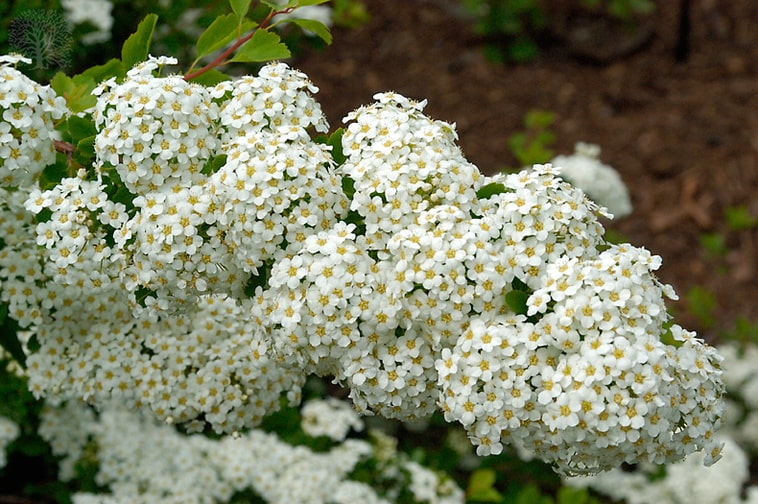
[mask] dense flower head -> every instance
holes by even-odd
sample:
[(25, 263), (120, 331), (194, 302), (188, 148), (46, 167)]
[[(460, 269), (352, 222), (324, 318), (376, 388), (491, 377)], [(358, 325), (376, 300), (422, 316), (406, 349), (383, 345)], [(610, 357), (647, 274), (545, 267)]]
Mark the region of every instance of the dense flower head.
[(467, 211), (475, 202), (481, 176), (476, 166), (467, 161), (456, 144), (457, 136), (453, 125), (440, 121), (434, 121), (422, 113), (425, 102), (415, 102), (396, 93), (375, 94), (376, 103), (360, 108), (346, 116), (344, 120), (348, 125), (342, 140), (343, 152), (347, 159), (341, 167), (342, 172), (354, 182), (354, 192), (350, 209), (364, 217), (367, 236), (383, 245), (396, 232), (413, 223), (420, 212), (439, 204), (453, 204)]
[[(461, 153), (453, 125), (424, 116), (424, 105), (392, 92), (376, 95), (376, 102), (349, 113), (341, 143), (344, 160), (331, 150), (337, 135), (324, 142), (312, 137), (328, 128), (307, 76), (281, 63), (267, 64), (259, 73), (206, 88), (177, 76), (159, 77), (154, 72), (174, 59), (152, 57), (130, 70), (123, 82), (107, 81), (96, 88), (96, 170), (84, 168), (48, 187), (3, 188), (0, 206), (0, 285), (11, 316), (34, 335), (28, 346), (29, 386), (35, 395), (103, 404), (111, 398), (187, 429), (233, 433), (255, 426), (285, 398), (296, 404), (307, 375), (328, 377), (345, 386), (356, 411), (409, 421), (423, 419), (441, 408), (447, 420), (461, 422), (480, 455), (500, 452), (506, 442), (552, 463), (562, 472), (594, 472), (628, 461), (666, 462), (703, 449), (709, 462), (719, 456), (713, 433), (722, 413), (720, 356), (691, 333), (669, 322), (664, 300), (676, 294), (654, 276), (662, 261), (642, 248), (606, 244), (599, 218), (605, 212), (550, 165), (537, 165), (520, 173), (485, 177)], [(29, 83), (0, 99), (9, 114), (25, 109)], [(51, 132), (57, 98), (35, 108)], [(2, 141), (20, 139), (38, 153), (42, 147), (12, 131)], [(312, 477), (319, 482), (334, 477), (326, 472)], [(300, 499), (273, 492), (274, 500)], [(22, 78), (3, 66), (6, 77)]]
[(98, 98), (93, 116), (98, 130), (95, 142), (97, 165), (102, 171), (114, 167), (126, 189), (136, 194), (144, 194), (164, 186), (197, 184), (203, 177), (202, 171), (207, 161), (215, 155), (220, 143), (217, 132), (218, 106), (211, 99), (210, 91), (203, 86), (185, 81), (180, 74), (157, 78), (153, 73), (164, 65), (176, 64), (176, 58), (151, 58), (128, 71), (125, 81), (118, 83), (112, 79), (101, 84), (96, 90)]
[(530, 315), (536, 314), (534, 299), (547, 296), (548, 312), (528, 320), (526, 316), (504, 317), (490, 321), (474, 320), (452, 350), (445, 350), (437, 364), (444, 398), (442, 405), (447, 419), (460, 421), (467, 429), (480, 454), (499, 453), (505, 441), (554, 463), (562, 472), (594, 472), (616, 466), (619, 461), (632, 462), (642, 460), (659, 463), (680, 458), (699, 448), (717, 458), (719, 447), (713, 435), (723, 412), (717, 401), (723, 394), (719, 354), (676, 324), (670, 328), (671, 345), (661, 341), (667, 318), (660, 310), (664, 288), (649, 273), (658, 266), (648, 253), (629, 247), (612, 247), (593, 260), (569, 260), (548, 269), (551, 276), (544, 281), (555, 289), (534, 291), (528, 302)]
[(302, 136), (290, 138), (280, 130), (272, 131), (251, 131), (232, 140), (226, 147), (226, 163), (212, 175), (209, 182), (213, 208), (212, 215), (239, 267), (248, 272), (253, 272), (273, 258), (275, 252), (285, 244), (293, 251), (301, 246), (306, 237), (316, 232), (329, 229), (346, 213), (348, 202), (331, 167), (331, 159), (326, 147)]
[(0, 113), (2, 117), (0, 121), (0, 185), (7, 187), (27, 186), (35, 183), (45, 167), (55, 161), (54, 138), (54, 125), (56, 120), (61, 119), (67, 111), (64, 98), (58, 97), (52, 88), (34, 82), (12, 66), (20, 62), (31, 63), (30, 59), (11, 55), (0, 58)]
[(318, 90), (305, 74), (282, 63), (271, 63), (264, 66), (257, 76), (244, 76), (232, 81), (225, 81), (217, 85), (211, 93), (216, 102), (220, 102), (219, 121), (223, 128), (221, 138), (224, 143), (229, 142), (238, 137), (266, 130), (289, 140), (298, 138), (310, 140), (308, 129), (312, 128), (320, 132), (328, 131), (329, 126), (319, 104), (313, 96)]

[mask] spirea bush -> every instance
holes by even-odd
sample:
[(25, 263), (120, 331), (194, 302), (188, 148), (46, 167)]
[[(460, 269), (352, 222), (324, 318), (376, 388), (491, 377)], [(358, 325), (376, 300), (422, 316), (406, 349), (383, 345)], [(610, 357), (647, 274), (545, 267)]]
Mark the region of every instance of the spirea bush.
[[(59, 73), (48, 87), (31, 81), (13, 67), (21, 58), (4, 57), (0, 73), (2, 179), (0, 285), (9, 320), (26, 331), (2, 342), (26, 367), (31, 392), (53, 405), (80, 400), (100, 407), (113, 401), (191, 432), (207, 430), (237, 435), (279, 408), (281, 396), (298, 405), (306, 378), (315, 374), (343, 385), (358, 412), (411, 421), (442, 412), (447, 421), (461, 423), (479, 455), (499, 454), (506, 443), (550, 463), (563, 473), (590, 473), (641, 461), (664, 464), (703, 449), (707, 464), (719, 458), (720, 445), (714, 436), (722, 414), (721, 357), (714, 349), (669, 319), (664, 300), (676, 295), (654, 275), (662, 260), (639, 247), (607, 244), (599, 216), (610, 214), (561, 177), (560, 168), (542, 164), (516, 174), (485, 177), (460, 151), (454, 126), (424, 115), (425, 104), (388, 91), (345, 117), (343, 128), (332, 130), (315, 98), (317, 87), (302, 73), (281, 62), (266, 63), (257, 74), (233, 78), (217, 71), (221, 63), (274, 61), (289, 55), (272, 29), (275, 16), (318, 1), (300, 1), (277, 7), (257, 26), (246, 18), (249, 1), (231, 1), (233, 13), (216, 20), (198, 40), (197, 53), (213, 60), (182, 75), (171, 71), (175, 58), (149, 56), (149, 42), (156, 18), (148, 17), (125, 45), (121, 57), (72, 78)], [(312, 20), (287, 18), (327, 40), (328, 30)]]

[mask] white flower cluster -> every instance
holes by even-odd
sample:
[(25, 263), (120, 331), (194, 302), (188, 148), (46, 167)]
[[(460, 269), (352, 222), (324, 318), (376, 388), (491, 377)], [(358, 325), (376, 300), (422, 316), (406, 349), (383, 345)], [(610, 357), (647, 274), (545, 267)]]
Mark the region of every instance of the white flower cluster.
[(758, 347), (754, 344), (746, 344), (740, 345), (731, 343), (719, 346), (719, 350), (725, 358), (724, 382), (727, 389), (725, 422), (721, 434), (730, 436), (742, 447), (752, 454), (758, 453)]
[(332, 398), (326, 399), (313, 399), (304, 403), (301, 410), (301, 426), (304, 432), (312, 437), (325, 436), (336, 441), (344, 441), (351, 429), (358, 431), (363, 430), (363, 423), (357, 413), (348, 403)]
[(329, 229), (348, 207), (338, 179), (331, 171), (331, 160), (326, 147), (311, 140), (310, 127), (323, 132), (329, 127), (311, 94), (317, 90), (304, 75), (281, 64), (268, 65), (256, 76), (225, 82), (211, 89), (187, 82), (180, 76), (157, 77), (152, 74), (162, 65), (177, 63), (173, 58), (153, 58), (129, 71), (123, 84), (110, 79), (95, 91), (100, 94), (94, 116), (99, 131), (95, 143), (99, 169), (106, 175), (114, 169), (132, 195), (130, 218), (115, 235), (119, 261), (125, 263), (119, 275), (129, 290), (149, 289), (161, 310), (178, 299), (191, 301), (203, 292), (226, 293), (240, 298), (251, 273), (255, 273), (285, 242), (296, 248), (315, 229)]
[(632, 504), (714, 504), (758, 504), (758, 486), (743, 488), (749, 477), (749, 460), (736, 441), (726, 438), (722, 458), (719, 463), (709, 467), (703, 466), (703, 454), (695, 454), (680, 463), (670, 464), (664, 468), (657, 466), (646, 466), (639, 468), (634, 473), (616, 469), (592, 476), (571, 478), (566, 481), (568, 485), (579, 487), (588, 487), (617, 501)]
[(725, 426), (716, 436), (725, 443), (722, 460), (710, 467), (703, 467), (702, 462), (705, 454), (696, 454), (681, 462), (661, 466), (642, 464), (633, 472), (616, 469), (592, 476), (566, 479), (569, 485), (588, 487), (614, 499), (634, 504), (646, 504), (652, 502), (664, 504), (679, 504), (683, 503), (700, 504), (722, 503), (727, 504), (758, 504), (758, 487), (750, 481), (751, 458), (758, 452), (758, 406), (755, 389), (758, 378), (758, 347), (752, 344), (742, 345), (729, 343), (719, 346), (719, 351), (724, 357), (724, 381), (727, 388), (727, 407), (724, 421)]
[(378, 94), (375, 102), (348, 115), (341, 145), (345, 160), (311, 136), (329, 130), (307, 76), (280, 63), (265, 66), (257, 77), (244, 77), (209, 88), (153, 74), (172, 58), (152, 58), (129, 71), (124, 82), (106, 81), (96, 90), (96, 171), (84, 169), (49, 190), (29, 189), (25, 209), (36, 216), (36, 231), (28, 216), (18, 219), (20, 195), (0, 206), (0, 226), (13, 237), (0, 252), (2, 295), (14, 318), (36, 333), (29, 343), (30, 388), (39, 396), (82, 399), (98, 404), (115, 396), (164, 420), (229, 433), (256, 425), (284, 393), (296, 403), (305, 376), (316, 373), (346, 385), (356, 410), (409, 421), (424, 418), (441, 408), (448, 420), (462, 422), (479, 454), (499, 453), (505, 441), (533, 452), (565, 472), (591, 472), (638, 460), (664, 462), (705, 448), (709, 461), (719, 456), (713, 433), (720, 419), (722, 387), (718, 354), (691, 334), (669, 323), (663, 299), (675, 294), (654, 277), (661, 260), (641, 248), (606, 245), (598, 215), (603, 210), (546, 164), (517, 174), (483, 177), (457, 147), (454, 126), (423, 115), (423, 104), (393, 93)]
[(255, 429), (240, 436), (215, 440), (199, 435), (187, 436), (116, 404), (106, 404), (97, 416), (83, 404), (71, 402), (61, 407), (47, 407), (43, 413), (40, 434), (51, 443), (54, 453), (61, 456), (60, 477), (65, 482), (74, 477), (73, 468), (77, 462), (95, 456), (98, 467), (95, 482), (108, 489), (109, 493), (80, 493), (72, 496), (76, 504), (115, 503), (210, 503), (227, 502), (235, 493), (252, 490), (266, 502), (316, 504), (390, 503), (405, 485), (418, 502), (458, 504), (464, 502), (463, 492), (449, 479), (441, 481), (435, 473), (406, 459), (396, 457), (390, 464), (395, 472), (408, 471), (412, 475), (407, 483), (397, 480), (392, 484), (400, 487), (375, 489), (367, 484), (349, 478), (351, 472), (359, 462), (375, 457), (375, 448), (367, 441), (347, 439), (326, 452), (314, 452), (305, 446), (290, 446), (272, 434)]
[(20, 62), (31, 63), (29, 59), (16, 55), (0, 56), (0, 112), (2, 116), (0, 123), (0, 184), (6, 187), (24, 187), (35, 183), (45, 167), (55, 162), (54, 137), (54, 123), (66, 113), (65, 101), (62, 97), (58, 97), (50, 87), (41, 85), (33, 81), (12, 66)]
[(616, 170), (599, 160), (600, 148), (596, 145), (580, 142), (576, 144), (574, 154), (567, 156), (557, 156), (550, 162), (561, 168), (561, 177), (584, 191), (595, 201), (609, 210), (614, 217), (621, 218), (629, 215), (632, 211), (632, 206), (626, 186)]
[(111, 37), (111, 31), (114, 20), (112, 12), (114, 3), (110, 0), (61, 0), (61, 6), (63, 9), (65, 18), (69, 24), (74, 26), (84, 24), (92, 25), (96, 28), (95, 30), (84, 34), (79, 40), (83, 45), (89, 45), (108, 41)]
[(16, 423), (6, 417), (0, 416), (0, 469), (6, 466), (7, 462), (6, 447), (17, 438), (20, 433), (20, 428)]

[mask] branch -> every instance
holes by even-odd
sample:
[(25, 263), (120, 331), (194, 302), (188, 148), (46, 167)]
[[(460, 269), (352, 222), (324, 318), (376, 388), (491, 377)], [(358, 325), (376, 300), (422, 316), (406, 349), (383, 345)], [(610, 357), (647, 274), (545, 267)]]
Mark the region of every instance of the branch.
[(225, 63), (226, 58), (235, 52), (239, 47), (252, 38), (257, 31), (261, 29), (265, 29), (274, 17), (281, 14), (287, 14), (293, 11), (297, 7), (289, 7), (279, 11), (271, 11), (259, 25), (259, 26), (243, 37), (237, 39), (237, 41), (213, 60), (203, 67), (194, 72), (188, 73), (183, 76), (184, 80), (188, 81), (212, 69)]

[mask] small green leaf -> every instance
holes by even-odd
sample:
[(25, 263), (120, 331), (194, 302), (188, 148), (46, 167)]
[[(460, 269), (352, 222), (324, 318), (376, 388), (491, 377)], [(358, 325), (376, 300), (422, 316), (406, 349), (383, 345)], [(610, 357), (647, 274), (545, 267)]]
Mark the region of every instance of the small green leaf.
[(513, 290), (508, 292), (505, 296), (506, 304), (517, 314), (526, 315), (528, 311), (527, 301), (529, 297), (529, 293), (519, 290)]
[(0, 310), (4, 312), (2, 324), (0, 324), (0, 346), (18, 362), (22, 367), (26, 368), (26, 355), (20, 342), (17, 337), (17, 333), (20, 329), (17, 322), (13, 319), (7, 317), (8, 309), (8, 305), (2, 304)]
[(217, 17), (205, 31), (200, 36), (196, 44), (197, 57), (199, 58), (215, 51), (226, 45), (240, 35), (240, 26), (239, 19), (233, 14), (227, 14), (222, 16)]
[(289, 3), (295, 5), (299, 7), (304, 6), (318, 5), (321, 4), (328, 2), (330, 0), (294, 0)]
[(488, 502), (498, 502), (502, 500), (502, 496), (494, 487), (496, 479), (496, 474), (495, 470), (488, 468), (482, 468), (473, 472), (470, 477), (466, 494), (469, 501)]
[(313, 33), (323, 40), (327, 44), (332, 44), (332, 36), (328, 27), (319, 21), (309, 19), (293, 18), (287, 21), (289, 21), (299, 26), (303, 29)]
[(93, 136), (85, 137), (77, 142), (74, 158), (78, 163), (84, 166), (88, 166), (92, 164), (96, 158), (95, 147), (95, 141), (96, 135), (91, 135)]
[(91, 92), (95, 85), (94, 81), (86, 82), (77, 82), (72, 78), (58, 71), (51, 80), (50, 84), (57, 94), (65, 99), (68, 107), (74, 113), (82, 111), (92, 106), (96, 103), (96, 97), (92, 96)]
[(251, 39), (241, 46), (236, 54), (230, 61), (237, 62), (262, 62), (286, 58), (290, 56), (290, 51), (281, 41), (280, 37), (275, 33), (265, 30), (258, 29)]
[(123, 63), (126, 68), (130, 68), (139, 63), (146, 60), (149, 54), (150, 45), (152, 37), (158, 17), (156, 14), (148, 14), (139, 24), (137, 30), (124, 42), (121, 53), (121, 58)]
[(343, 152), (342, 139), (344, 132), (344, 128), (339, 128), (330, 135), (326, 141), (326, 144), (332, 147), (331, 154), (332, 158), (338, 165), (342, 165), (347, 160)]
[(246, 16), (250, 8), (251, 0), (230, 0), (231, 7), (238, 20), (240, 20)]
[(283, 6), (279, 4), (274, 1), (261, 0), (261, 4), (265, 5), (274, 11), (284, 8), (288, 7), (287, 6)]
[(588, 491), (584, 488), (575, 488), (564, 486), (559, 488), (556, 497), (557, 504), (589, 504), (590, 498)]
[(199, 84), (208, 87), (212, 87), (221, 82), (232, 79), (230, 76), (218, 70), (214, 69), (211, 69), (191, 79), (191, 82)]
[(214, 173), (218, 172), (218, 171), (226, 162), (227, 158), (227, 154), (220, 154), (210, 159), (204, 166), (201, 171), (204, 175), (209, 176)]
[(93, 81), (97, 83), (112, 77), (123, 77), (125, 73), (124, 63), (118, 59), (113, 58), (104, 64), (91, 67), (81, 73), (74, 76), (74, 82), (84, 82)]
[(724, 215), (730, 230), (737, 231), (755, 228), (758, 224), (758, 218), (752, 215), (745, 205), (728, 207), (724, 210)]
[(67, 127), (72, 139), (77, 142), (83, 138), (93, 136), (97, 134), (97, 131), (93, 122), (84, 118), (77, 116), (72, 116), (67, 119)]
[(506, 192), (506, 187), (501, 183), (496, 183), (492, 182), (483, 186), (477, 191), (476, 195), (478, 199), (487, 199), (494, 195), (500, 194)]
[(355, 193), (355, 181), (348, 176), (343, 176), (341, 182), (342, 189), (347, 198), (352, 199)]

